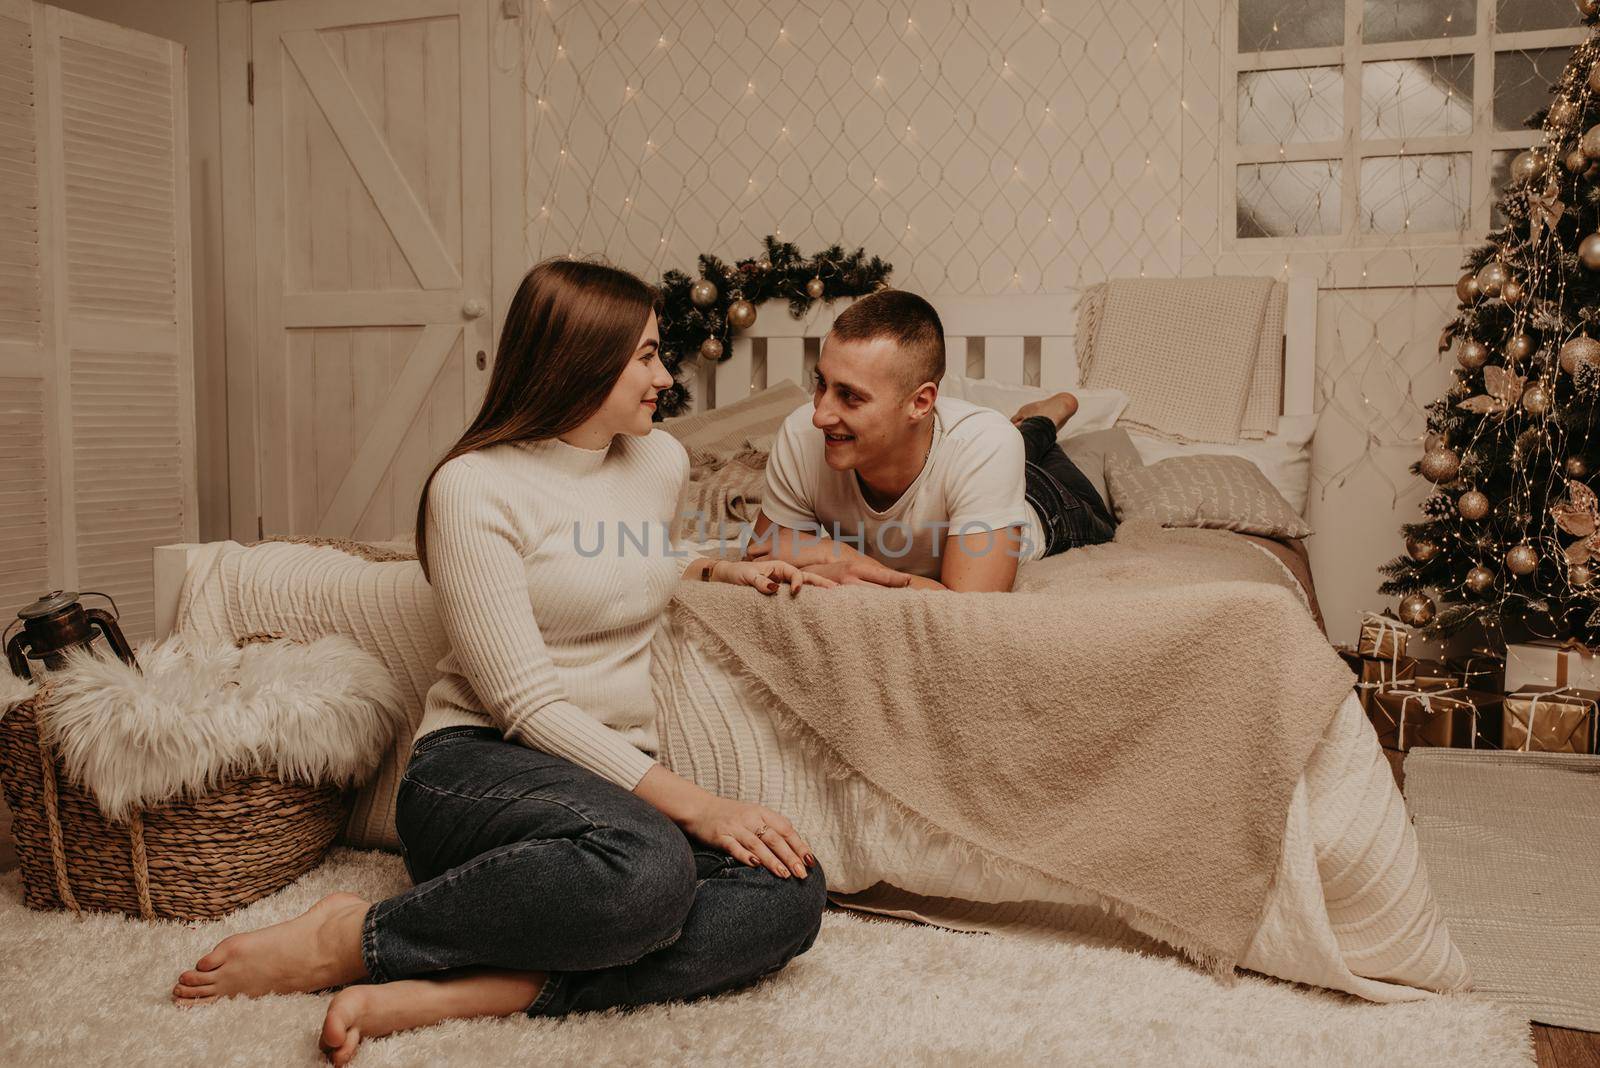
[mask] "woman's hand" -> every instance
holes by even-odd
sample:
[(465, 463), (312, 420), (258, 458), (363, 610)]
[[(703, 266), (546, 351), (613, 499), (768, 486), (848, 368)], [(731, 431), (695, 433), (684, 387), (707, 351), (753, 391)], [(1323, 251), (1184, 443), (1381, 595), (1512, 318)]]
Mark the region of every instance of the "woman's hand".
[(808, 845), (786, 817), (766, 807), (707, 794), (707, 798), (680, 826), (688, 836), (704, 844), (725, 850), (736, 859), (750, 866), (763, 866), (779, 877), (807, 877), (806, 865), (816, 866), (817, 862)]
[(798, 594), (802, 585), (812, 585), (822, 588), (832, 588), (838, 584), (824, 575), (807, 572), (787, 561), (767, 558), (749, 561), (716, 561), (711, 564), (711, 580), (716, 581), (751, 586), (766, 594), (775, 594), (780, 585), (788, 584), (792, 596)]

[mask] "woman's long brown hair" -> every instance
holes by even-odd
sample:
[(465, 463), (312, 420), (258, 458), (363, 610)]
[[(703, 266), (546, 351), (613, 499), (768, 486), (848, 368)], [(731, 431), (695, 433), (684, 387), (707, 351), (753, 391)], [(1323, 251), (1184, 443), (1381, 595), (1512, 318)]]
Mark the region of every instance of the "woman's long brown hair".
[(536, 264), (524, 277), (510, 304), (484, 400), (474, 420), (424, 480), (417, 511), (415, 548), (425, 576), (431, 578), (427, 561), (426, 534), (428, 492), (435, 474), (449, 459), (496, 444), (553, 438), (574, 429), (598, 410), (632, 356), (659, 296), (654, 288), (628, 272), (601, 263), (556, 258)]

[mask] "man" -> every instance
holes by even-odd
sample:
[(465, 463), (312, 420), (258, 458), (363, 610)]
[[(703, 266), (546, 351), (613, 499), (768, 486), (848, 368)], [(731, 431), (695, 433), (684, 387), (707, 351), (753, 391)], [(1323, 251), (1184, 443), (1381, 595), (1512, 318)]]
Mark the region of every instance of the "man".
[(820, 348), (813, 403), (789, 415), (776, 437), (768, 462), (766, 492), (747, 556), (784, 559), (843, 583), (970, 591), (1009, 591), (1021, 561), (1111, 539), (1115, 524), (1098, 494), (1055, 443), (1055, 434), (1076, 409), (1076, 399), (1065, 393), (1025, 406), (1012, 418), (968, 402), (937, 396), (945, 365), (942, 324), (928, 301), (905, 291), (881, 290), (858, 301), (841, 314)]

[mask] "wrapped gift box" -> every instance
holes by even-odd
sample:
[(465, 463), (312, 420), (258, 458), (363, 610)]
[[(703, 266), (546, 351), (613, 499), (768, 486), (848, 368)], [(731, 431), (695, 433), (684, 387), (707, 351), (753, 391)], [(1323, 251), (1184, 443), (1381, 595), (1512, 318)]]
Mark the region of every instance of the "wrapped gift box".
[(1390, 615), (1365, 611), (1363, 615), (1356, 648), (1358, 654), (1364, 657), (1392, 660), (1405, 655), (1412, 628)]
[(1383, 748), (1402, 752), (1417, 747), (1451, 747), (1458, 748), (1493, 747), (1500, 735), (1499, 722), (1503, 698), (1499, 694), (1455, 688), (1427, 689), (1403, 685), (1375, 693), (1368, 714)]
[(1561, 642), (1551, 638), (1510, 644), (1507, 650), (1504, 683), (1505, 692), (1513, 692), (1531, 686), (1554, 688), (1566, 687), (1585, 690), (1600, 690), (1600, 654), (1572, 640)]
[(1460, 688), (1459, 677), (1439, 661), (1399, 656), (1394, 658), (1380, 659), (1359, 656), (1353, 669), (1358, 673), (1357, 689), (1364, 708), (1371, 714), (1373, 697), (1377, 694), (1398, 686), (1428, 690)]
[(1505, 678), (1506, 668), (1505, 657), (1490, 651), (1480, 649), (1464, 654), (1448, 657), (1444, 661), (1447, 670), (1456, 677), (1459, 685), (1471, 690), (1498, 693), (1506, 692)]
[(1589, 754), (1595, 752), (1597, 711), (1600, 707), (1600, 691), (1565, 687), (1526, 686), (1505, 696), (1501, 747), (1508, 749)]

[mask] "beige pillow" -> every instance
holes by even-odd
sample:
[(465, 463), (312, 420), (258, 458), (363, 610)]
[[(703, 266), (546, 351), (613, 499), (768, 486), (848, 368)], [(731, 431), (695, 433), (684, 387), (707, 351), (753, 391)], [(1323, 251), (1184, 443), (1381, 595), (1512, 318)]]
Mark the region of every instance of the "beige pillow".
[(1151, 519), (1164, 526), (1216, 528), (1275, 538), (1300, 538), (1312, 533), (1310, 528), (1252, 462), (1240, 456), (1202, 455), (1175, 457), (1149, 465), (1135, 465), (1119, 455), (1109, 455), (1106, 464), (1106, 476), (1111, 505), (1119, 522), (1131, 519)]
[(750, 450), (769, 451), (774, 437), (786, 417), (811, 397), (810, 393), (788, 379), (780, 383), (757, 392), (739, 401), (698, 414), (677, 417), (663, 421), (661, 427), (680, 441), (688, 452), (692, 467), (714, 464)]

